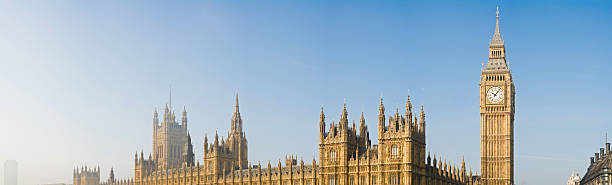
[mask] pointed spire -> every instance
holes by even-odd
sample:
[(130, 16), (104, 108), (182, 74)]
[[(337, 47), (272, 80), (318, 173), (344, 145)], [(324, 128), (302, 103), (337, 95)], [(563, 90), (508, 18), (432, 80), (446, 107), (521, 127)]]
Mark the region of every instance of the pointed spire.
[(502, 39), (500, 31), (499, 18), (500, 11), (499, 10), (499, 6), (497, 6), (496, 15), (496, 25), (494, 35), (491, 41), (490, 45), (501, 46), (505, 45)]
[(399, 117), (399, 108), (400, 107), (396, 106), (396, 111), (395, 116), (396, 118)]
[(366, 129), (364, 113), (362, 112), (361, 111), (360, 126), (360, 135), (361, 137), (365, 137), (365, 135), (364, 135), (366, 130), (364, 129)]
[(344, 103), (344, 107), (342, 112), (341, 117), (339, 121), (339, 128), (341, 132), (341, 136), (343, 134), (347, 134), (348, 132), (348, 114), (346, 108), (346, 103)]
[[(188, 125), (187, 124), (187, 118), (186, 105), (184, 105), (183, 109), (184, 107), (184, 109), (182, 113), (182, 123), (180, 123), (184, 126)], [(186, 127), (185, 128), (186, 130)]]
[(406, 118), (408, 121), (406, 122), (410, 123), (412, 120), (412, 109), (411, 111), (412, 106), (410, 96), (410, 94), (408, 93), (405, 111)]
[(423, 133), (425, 130), (425, 115), (423, 105), (421, 107), (420, 118), (419, 127)]
[(231, 122), (231, 132), (233, 133), (235, 132), (242, 133), (242, 122), (239, 110), (238, 91), (237, 89), (236, 93), (235, 102), (235, 111), (233, 114)]
[[(216, 131), (215, 134), (214, 146), (218, 146), (219, 143), (218, 138), (218, 131)], [(215, 147), (214, 150), (217, 150)]]
[(497, 7), (496, 14), (496, 25), (493, 37), (491, 39), (489, 50), (489, 59), (483, 72), (508, 72), (509, 68), (507, 62), (505, 58), (505, 51), (504, 42), (501, 36), (500, 30), (499, 15), (499, 7)]
[(322, 105), (321, 107), (320, 118), (320, 122), (324, 122), (325, 120), (324, 110), (322, 109), (324, 109)]
[(379, 138), (383, 136), (381, 135), (386, 131), (385, 120), (385, 109), (383, 103), (383, 98), (381, 93), (381, 99), (379, 107), (378, 124), (378, 134)]
[(157, 110), (157, 106), (154, 110), (154, 112), (153, 125), (157, 127), (153, 127), (156, 128), (157, 128), (158, 125), (159, 127), (159, 118)]
[(323, 109), (323, 106), (321, 106), (320, 120), (319, 124), (320, 128), (320, 139), (323, 139), (325, 136), (325, 128), (326, 124), (325, 121), (325, 117)]
[(470, 166), (469, 175), (471, 181), (471, 178), (473, 175), (471, 167)]
[(238, 94), (238, 90), (236, 90), (235, 105), (235, 112), (239, 112), (239, 107)]
[(346, 120), (347, 118), (347, 113), (348, 115), (346, 107), (346, 100), (343, 107), (342, 115), (341, 113), (341, 119)]
[(208, 151), (208, 141), (207, 134), (205, 134), (204, 139), (204, 143), (203, 141), (204, 145), (204, 153), (205, 155)]
[(114, 182), (115, 181), (115, 177), (113, 168), (111, 167), (109, 178), (109, 181)]
[(383, 103), (383, 98), (381, 94), (379, 109), (379, 115), (383, 115), (384, 118), (384, 113), (385, 109)]

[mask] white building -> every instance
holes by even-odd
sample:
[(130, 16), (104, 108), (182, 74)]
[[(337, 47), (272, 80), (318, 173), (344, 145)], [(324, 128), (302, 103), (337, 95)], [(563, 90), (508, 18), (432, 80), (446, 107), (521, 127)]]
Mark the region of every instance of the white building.
[(567, 185), (580, 185), (581, 178), (580, 178), (579, 174), (578, 174), (574, 172), (572, 172), (572, 174), (568, 180), (568, 181)]

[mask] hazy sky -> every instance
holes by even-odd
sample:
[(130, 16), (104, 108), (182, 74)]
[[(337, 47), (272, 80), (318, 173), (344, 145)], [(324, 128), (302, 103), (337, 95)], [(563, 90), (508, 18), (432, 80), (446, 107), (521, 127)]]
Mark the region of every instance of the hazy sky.
[(239, 89), (241, 111), (249, 145), (249, 159), (253, 161), (276, 161), (288, 154), (295, 154), (310, 162), (317, 151), (319, 110), (323, 105), (329, 122), (339, 119), (343, 101), (347, 102), (350, 120), (359, 120), (360, 111), (364, 111), (372, 140), (376, 143), (378, 103), (382, 93), (389, 115), (398, 107), (403, 107), (409, 90), (416, 106), (424, 105), (427, 115), (427, 150), (457, 163), (464, 154), (469, 167), (480, 173), (480, 121), (478, 105), (478, 82), (482, 63), (487, 60), (489, 43), (495, 24), (495, 5), (501, 5), (501, 29), (516, 86), (515, 163), (517, 184), (549, 185), (565, 183), (573, 170), (583, 175), (588, 164), (588, 158), (603, 145), (605, 132), (612, 126), (610, 71), (612, 67), (612, 2), (607, 0), (567, 1), (429, 1), (425, 2), (381, 1), (305, 1), (164, 2), (132, 1), (71, 2), (73, 1), (32, 1), (0, 2), (0, 161), (14, 159), (19, 162), (21, 185), (64, 182), (72, 184), (72, 168), (81, 165), (101, 165), (103, 179), (107, 179), (109, 168), (114, 167), (118, 177), (132, 177), (134, 152), (143, 150), (147, 153), (151, 151), (152, 116), (154, 109), (163, 107), (169, 98), (169, 85), (173, 87), (172, 103), (176, 110), (186, 106), (197, 159), (201, 160), (203, 134), (226, 133), (229, 129), (235, 91)]

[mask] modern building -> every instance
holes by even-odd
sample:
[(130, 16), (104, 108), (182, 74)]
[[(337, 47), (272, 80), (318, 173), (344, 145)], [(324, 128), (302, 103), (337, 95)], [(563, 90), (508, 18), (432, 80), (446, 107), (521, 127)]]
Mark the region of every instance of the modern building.
[(499, 8), (497, 11), (497, 20), (494, 34), (489, 46), (489, 58), (486, 65), (482, 71), (480, 82), (480, 102), (481, 124), (481, 178), (484, 185), (514, 185), (514, 125), (515, 103), (515, 88), (509, 66), (506, 60), (506, 52), (503, 40), (501, 36), (499, 22)]
[(17, 161), (13, 160), (6, 160), (4, 164), (4, 185), (18, 185), (18, 165)]
[(612, 156), (610, 153), (610, 143), (606, 143), (605, 148), (600, 148), (599, 152), (595, 153), (594, 157), (590, 157), (590, 164), (584, 176), (580, 182), (580, 185), (612, 185), (611, 175), (612, 177)]

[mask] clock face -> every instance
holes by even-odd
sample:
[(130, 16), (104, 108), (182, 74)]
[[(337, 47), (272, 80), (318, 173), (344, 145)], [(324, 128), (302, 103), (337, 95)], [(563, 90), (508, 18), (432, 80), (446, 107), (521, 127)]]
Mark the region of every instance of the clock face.
[(491, 103), (498, 103), (502, 101), (504, 95), (503, 90), (499, 87), (494, 86), (494, 87), (489, 88), (486, 93), (486, 96), (487, 100)]

